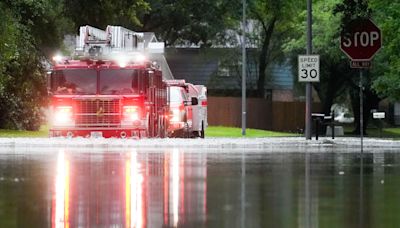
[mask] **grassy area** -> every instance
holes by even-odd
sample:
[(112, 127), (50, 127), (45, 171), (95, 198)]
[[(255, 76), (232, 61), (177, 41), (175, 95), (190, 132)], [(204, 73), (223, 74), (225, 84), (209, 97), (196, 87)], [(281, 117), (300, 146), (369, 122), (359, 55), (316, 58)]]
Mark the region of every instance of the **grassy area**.
[(47, 137), (48, 135), (48, 130), (49, 130), (47, 125), (43, 125), (40, 129), (39, 131), (26, 131), (14, 130), (0, 129), (0, 137), (6, 137), (4, 138), (11, 137)]
[[(0, 129), (0, 137), (48, 137), (48, 126), (43, 125), (39, 131), (26, 131), (10, 130)], [(206, 137), (241, 137), (241, 128), (224, 127), (216, 126), (209, 126), (206, 131)], [(284, 136), (298, 136), (297, 134), (293, 134), (281, 132), (266, 131), (262, 130), (252, 129), (246, 129), (246, 137), (261, 137)]]
[[(206, 130), (206, 137), (242, 137), (241, 132), (241, 128), (226, 127), (218, 126), (209, 126)], [(0, 137), (48, 137), (48, 125), (43, 125), (39, 131), (24, 131), (12, 130), (0, 129)], [(400, 139), (400, 128), (384, 128), (381, 134), (378, 128), (367, 128), (367, 137), (378, 137), (389, 138)], [(282, 136), (280, 137), (289, 136), (300, 136), (302, 135), (292, 133), (280, 132), (262, 130), (254, 129), (246, 129), (246, 137), (252, 138), (257, 137), (273, 137)], [(350, 132), (353, 130), (351, 127), (345, 126), (345, 136), (351, 136)]]
[[(383, 130), (381, 132), (380, 129), (375, 126), (372, 126), (372, 125), (368, 127), (366, 131), (367, 135), (364, 137), (371, 137), (380, 138), (378, 137), (387, 138), (400, 139), (400, 128), (386, 127), (381, 129)], [(350, 125), (346, 125), (345, 124), (344, 129), (345, 136), (359, 136), (357, 135), (353, 135), (352, 132), (354, 130), (354, 126)]]
[(365, 137), (378, 137), (389, 138), (400, 139), (400, 128), (383, 128), (381, 133), (378, 128), (370, 128), (372, 129), (367, 129), (367, 136)]
[[(206, 137), (242, 137), (241, 130), (243, 129), (239, 128), (227, 127), (217, 126), (209, 126), (206, 130)], [(278, 132), (262, 130), (254, 129), (246, 129), (246, 136), (244, 137), (265, 137), (286, 136), (300, 136), (297, 134), (288, 133), (282, 132)]]

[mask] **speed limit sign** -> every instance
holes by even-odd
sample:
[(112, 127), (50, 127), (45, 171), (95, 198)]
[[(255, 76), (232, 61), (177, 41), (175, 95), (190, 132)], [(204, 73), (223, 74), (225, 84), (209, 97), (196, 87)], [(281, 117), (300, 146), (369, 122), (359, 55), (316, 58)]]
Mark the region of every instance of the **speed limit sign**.
[(320, 66), (319, 55), (299, 55), (298, 58), (298, 81), (301, 82), (319, 82), (320, 78), (320, 74), (319, 76), (320, 71), (319, 66)]

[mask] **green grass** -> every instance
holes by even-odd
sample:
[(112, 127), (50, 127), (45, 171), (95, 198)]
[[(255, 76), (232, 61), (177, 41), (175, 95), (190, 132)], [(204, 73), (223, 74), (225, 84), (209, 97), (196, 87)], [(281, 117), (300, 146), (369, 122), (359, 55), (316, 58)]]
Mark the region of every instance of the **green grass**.
[[(371, 125), (367, 128), (366, 133), (368, 134), (364, 137), (380, 138), (378, 137), (387, 138), (400, 139), (400, 128), (396, 128), (390, 127), (382, 128), (382, 132), (381, 130), (375, 126)], [(345, 136), (357, 136), (359, 135), (354, 135), (351, 133), (354, 129), (354, 126), (350, 125), (345, 125), (344, 128)]]
[[(47, 125), (43, 125), (39, 131), (24, 131), (14, 130), (0, 129), (0, 137), (6, 138), (15, 137), (41, 137), (45, 138), (48, 137), (48, 132), (49, 128)], [(226, 127), (218, 126), (209, 126), (206, 130), (206, 137), (242, 137), (241, 132), (241, 128)], [(248, 138), (261, 137), (273, 137), (298, 136), (302, 136), (302, 135), (291, 133), (271, 131), (262, 130), (254, 129), (246, 129), (246, 136), (244, 136)], [(384, 128), (381, 136), (379, 129), (375, 128), (367, 128), (367, 137), (378, 137), (398, 139), (400, 140), (400, 128)], [(354, 128), (346, 126), (345, 129), (345, 135), (350, 136), (349, 132)]]
[(378, 128), (374, 128), (372, 129), (367, 129), (367, 137), (378, 137), (389, 138), (400, 139), (400, 128), (383, 128), (381, 133), (380, 130)]
[[(205, 135), (206, 133), (206, 137), (242, 137), (242, 129), (240, 128), (227, 127), (217, 126), (209, 126), (206, 130)], [(254, 138), (255, 137), (267, 137), (288, 136), (301, 136), (298, 134), (289, 133), (283, 132), (279, 132), (262, 130), (254, 129), (246, 129), (246, 137)]]
[(40, 129), (39, 131), (26, 131), (16, 130), (0, 129), (0, 137), (6, 138), (17, 137), (48, 137), (48, 130), (49, 130), (47, 125), (43, 125)]
[[(48, 137), (48, 130), (49, 130), (47, 125), (43, 125), (39, 131), (26, 131), (12, 130), (0, 129), (0, 137)], [(226, 127), (216, 126), (209, 126), (206, 130), (206, 137), (242, 137), (241, 132), (241, 128)], [(253, 129), (246, 129), (246, 137), (262, 137), (285, 136), (299, 136), (298, 134), (294, 134), (281, 132), (277, 132), (261, 130)]]

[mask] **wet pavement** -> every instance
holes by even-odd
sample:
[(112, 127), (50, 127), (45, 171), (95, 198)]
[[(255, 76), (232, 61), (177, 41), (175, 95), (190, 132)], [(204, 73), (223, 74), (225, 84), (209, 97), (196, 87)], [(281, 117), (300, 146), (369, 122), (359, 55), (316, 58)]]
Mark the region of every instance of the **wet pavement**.
[(174, 141), (163, 144), (155, 144), (151, 147), (144, 142), (139, 147), (116, 141), (109, 144), (96, 141), (76, 141), (67, 146), (59, 141), (43, 146), (33, 143), (18, 141), (0, 143), (0, 227), (396, 227), (400, 222), (398, 214), (400, 207), (400, 154), (394, 145), (377, 149), (371, 145), (362, 156), (354, 147), (325, 146), (340, 143), (320, 140), (311, 152), (304, 148), (311, 148), (316, 142), (309, 142), (309, 147), (303, 145), (295, 149), (282, 143), (281, 147), (259, 142), (236, 144), (224, 140), (219, 146), (176, 146), (180, 141)]
[[(348, 151), (353, 152), (360, 148), (360, 139), (355, 137), (339, 137), (334, 139), (327, 137), (320, 137), (319, 140), (305, 140), (304, 137), (270, 137), (266, 138), (222, 138), (190, 139), (159, 139), (155, 138), (151, 139), (138, 139), (92, 138), (0, 138), (0, 153), (11, 149), (19, 149), (33, 151), (33, 153), (47, 151), (47, 148), (57, 147), (72, 148), (77, 148), (91, 152), (98, 150), (112, 150), (120, 148), (173, 148), (177, 147), (186, 148), (196, 148), (207, 149), (211, 148), (230, 149), (239, 149), (237, 148), (247, 149), (251, 148), (262, 149), (266, 152), (280, 152), (285, 151), (294, 152), (334, 152), (338, 150), (342, 152)], [(380, 138), (364, 138), (363, 145), (366, 150), (372, 152), (376, 153), (389, 150), (400, 151), (400, 140), (396, 140)]]

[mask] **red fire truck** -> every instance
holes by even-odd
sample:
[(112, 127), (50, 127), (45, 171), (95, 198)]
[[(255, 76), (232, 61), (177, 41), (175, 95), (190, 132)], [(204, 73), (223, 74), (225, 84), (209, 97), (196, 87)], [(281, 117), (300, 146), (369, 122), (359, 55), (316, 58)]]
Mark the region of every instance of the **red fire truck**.
[[(149, 44), (145, 42), (143, 34), (134, 32), (119, 26), (108, 26), (105, 31), (89, 26), (81, 26), (80, 35), (77, 39), (77, 51), (78, 55), (75, 60), (57, 56), (53, 59), (54, 63), (48, 81), (49, 93), (51, 97), (51, 121), (50, 136), (55, 137), (59, 136), (70, 137), (80, 136), (85, 137), (118, 137), (122, 138), (135, 137), (163, 137), (167, 136), (168, 113), (166, 85), (163, 81), (161, 69), (157, 64), (146, 58), (147, 51)], [(152, 46), (163, 46), (158, 44)]]

